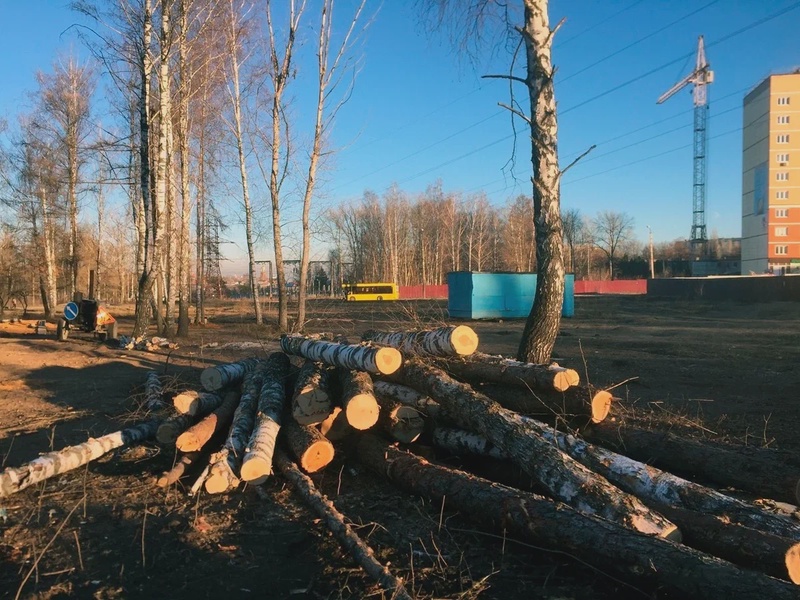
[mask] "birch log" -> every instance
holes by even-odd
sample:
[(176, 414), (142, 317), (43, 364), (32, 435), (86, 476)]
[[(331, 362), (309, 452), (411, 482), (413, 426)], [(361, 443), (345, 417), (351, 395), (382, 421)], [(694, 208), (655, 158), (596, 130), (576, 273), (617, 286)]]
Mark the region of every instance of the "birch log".
[(199, 392), (191, 390), (174, 396), (173, 401), (173, 405), (179, 413), (192, 415), (205, 414), (210, 413), (219, 407), (223, 402), (223, 398), (219, 394), (211, 392)]
[(330, 415), (332, 408), (332, 403), (329, 391), (329, 369), (323, 365), (307, 359), (297, 375), (297, 382), (292, 397), (292, 415), (295, 421), (303, 425), (311, 425), (321, 423)]
[(582, 386), (571, 387), (563, 392), (527, 390), (523, 388), (490, 383), (474, 386), (476, 390), (484, 394), (507, 408), (523, 414), (552, 417), (556, 416), (565, 420), (574, 428), (583, 429), (588, 423), (600, 423), (608, 417), (612, 406), (613, 396), (606, 390), (593, 390)]
[(415, 408), (424, 415), (436, 419), (441, 415), (442, 411), (441, 406), (431, 398), (422, 394), (407, 386), (382, 380), (378, 380), (373, 382), (373, 387), (375, 394), (384, 398), (395, 400), (405, 405)]
[(367, 346), (340, 344), (323, 341), (312, 340), (296, 335), (283, 335), (280, 340), (281, 348), (288, 354), (301, 356), (314, 361), (351, 370), (367, 371), (373, 373), (392, 374), (401, 366), (402, 358), (399, 351), (393, 348), (378, 348)]
[(484, 437), (474, 433), (462, 430), (443, 427), (437, 427), (432, 434), (432, 440), (435, 445), (457, 456), (476, 456), (487, 457), (499, 460), (507, 460), (508, 456), (505, 452), (495, 446)]
[(260, 359), (251, 357), (232, 363), (218, 365), (204, 369), (201, 374), (201, 384), (208, 392), (215, 392), (227, 386), (233, 385), (242, 382), (246, 373), (253, 371), (260, 362)]
[(386, 567), (380, 564), (375, 557), (374, 552), (345, 521), (344, 515), (340, 513), (329, 499), (318, 491), (310, 478), (301, 472), (283, 452), (279, 450), (275, 453), (276, 464), (283, 474), (291, 483), (308, 505), (323, 519), (330, 530), (342, 546), (347, 549), (369, 576), (379, 583), (389, 593), (391, 600), (412, 600), (412, 596), (405, 590), (402, 580), (393, 576)]
[(441, 359), (437, 361), (438, 365), (456, 378), (470, 382), (490, 382), (527, 388), (535, 390), (549, 390), (564, 391), (572, 386), (578, 385), (580, 378), (575, 370), (564, 368), (557, 365), (543, 365), (521, 362), (499, 356), (494, 356), (482, 353), (476, 353), (468, 357), (459, 359)]
[(547, 440), (591, 470), (601, 475), (623, 490), (638, 497), (647, 503), (669, 506), (717, 515), (735, 523), (783, 537), (800, 540), (800, 524), (765, 512), (752, 505), (617, 453), (589, 443), (574, 436), (557, 431), (532, 419), (524, 419), (525, 426), (530, 432)]
[(741, 452), (734, 446), (725, 447), (711, 444), (663, 431), (653, 431), (633, 426), (602, 423), (594, 426), (584, 433), (589, 440), (620, 451), (638, 460), (687, 477), (745, 491), (762, 498), (769, 498), (793, 504), (800, 504), (800, 469), (787, 461), (775, 460), (775, 454), (754, 452), (744, 447)]
[(159, 426), (156, 435), (156, 440), (161, 444), (168, 445), (175, 444), (178, 436), (191, 426), (195, 419), (191, 414), (179, 414), (164, 420)]
[(373, 393), (373, 383), (368, 373), (361, 371), (342, 369), (337, 369), (341, 390), (341, 402), (348, 423), (354, 428), (360, 430), (370, 429), (376, 423), (379, 417), (380, 407)]
[(392, 438), (399, 442), (408, 444), (416, 441), (425, 429), (425, 421), (421, 413), (415, 408), (384, 397), (379, 397), (380, 409), (380, 417), (378, 421), (380, 427), (387, 431)]
[(221, 406), (178, 436), (175, 447), (184, 452), (189, 452), (199, 450), (216, 434), (229, 427), (240, 398), (239, 392), (231, 391), (226, 394)]
[(148, 411), (155, 411), (167, 407), (163, 400), (163, 389), (157, 372), (152, 370), (147, 373), (145, 384), (145, 393), (144, 408)]
[(583, 514), (559, 502), (481, 479), (466, 473), (435, 465), (411, 454), (389, 446), (368, 433), (360, 438), (356, 456), (367, 466), (405, 489), (427, 497), (501, 534), (521, 538), (532, 543), (561, 551), (602, 571), (611, 572), (627, 580), (635, 579), (638, 585), (648, 585), (653, 593), (668, 591), (676, 598), (700, 598), (704, 600), (797, 599), (797, 587), (757, 572), (739, 569), (730, 563), (664, 539), (641, 534), (604, 519)]
[(334, 446), (319, 430), (314, 427), (300, 424), (293, 420), (289, 420), (283, 430), (283, 434), (292, 452), (297, 459), (301, 468), (308, 473), (317, 472), (329, 464), (334, 459)]
[(335, 406), (327, 419), (320, 424), (320, 432), (328, 439), (332, 441), (339, 441), (351, 435), (355, 430), (348, 422), (345, 413), (341, 407)]
[(258, 409), (255, 426), (249, 440), (242, 463), (241, 476), (243, 480), (257, 484), (263, 482), (272, 472), (273, 456), (286, 400), (286, 380), (290, 365), (288, 357), (282, 352), (274, 352), (267, 360), (264, 371), (264, 378), (258, 401)]
[(116, 448), (135, 444), (155, 436), (160, 421), (153, 420), (97, 438), (92, 438), (81, 444), (45, 454), (17, 468), (8, 468), (0, 473), (0, 498), (8, 496), (37, 483), (85, 465)]
[(529, 475), (534, 478), (554, 497), (567, 503), (585, 514), (596, 515), (627, 526), (641, 532), (678, 540), (680, 535), (677, 527), (662, 516), (649, 509), (637, 498), (621, 491), (564, 453), (539, 435), (532, 434), (521, 416), (502, 407), (485, 396), (476, 392), (468, 385), (455, 381), (442, 371), (415, 360), (406, 362), (402, 371), (403, 380), (417, 390), (427, 394), (439, 402), (460, 427), (480, 433), (502, 450)]
[(230, 430), (225, 443), (220, 451), (212, 455), (209, 465), (209, 469), (204, 481), (206, 491), (212, 494), (226, 492), (236, 487), (240, 482), (238, 475), (242, 457), (253, 429), (259, 396), (264, 376), (264, 364), (256, 366), (254, 370), (245, 374), (242, 386), (242, 392), (240, 401), (234, 413)]
[(369, 330), (362, 335), (362, 339), (379, 345), (394, 347), (406, 355), (437, 356), (465, 356), (473, 354), (478, 346), (478, 337), (474, 330), (467, 326), (460, 325), (437, 328), (438, 329), (407, 332), (385, 332)]

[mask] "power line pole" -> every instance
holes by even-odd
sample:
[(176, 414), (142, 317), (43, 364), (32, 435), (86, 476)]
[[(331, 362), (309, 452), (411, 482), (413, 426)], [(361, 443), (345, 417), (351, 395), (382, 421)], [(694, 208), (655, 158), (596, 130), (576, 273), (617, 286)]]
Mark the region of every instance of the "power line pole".
[(654, 260), (653, 241), (653, 237), (652, 230), (648, 224), (647, 228), (649, 232), (649, 258), (650, 276), (651, 280), (655, 278), (654, 267)]

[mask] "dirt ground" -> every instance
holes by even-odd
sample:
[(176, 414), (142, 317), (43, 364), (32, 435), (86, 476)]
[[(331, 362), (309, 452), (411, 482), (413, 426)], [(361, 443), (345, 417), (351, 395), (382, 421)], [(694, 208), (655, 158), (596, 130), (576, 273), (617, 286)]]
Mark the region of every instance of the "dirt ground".
[[(279, 478), (220, 497), (189, 497), (181, 485), (165, 491), (153, 486), (153, 478), (174, 464), (174, 451), (148, 444), (113, 452), (83, 468), (0, 500), (0, 598), (381, 598), (381, 592), (341, 549), (326, 529)], [(578, 297), (575, 318), (564, 319), (555, 354), (559, 363), (579, 370), (594, 386), (614, 387), (620, 410), (654, 426), (675, 428), (695, 436), (798, 451), (800, 416), (800, 303), (743, 304), (656, 300), (643, 297)], [(273, 329), (249, 325), (246, 305), (216, 306), (206, 326), (196, 327), (178, 349), (153, 352), (119, 350), (78, 332), (61, 344), (52, 336), (38, 336), (26, 324), (0, 324), (0, 465), (18, 466), (42, 453), (120, 429), (140, 416), (135, 413), (146, 371), (154, 368), (168, 379), (173, 391), (199, 386), (199, 371), (205, 366), (278, 349)], [(345, 451), (314, 480), (390, 567), (419, 598), (524, 598), (575, 599), (640, 598), (644, 594), (564, 556), (482, 532), (465, 516), (401, 491), (370, 474)], [(412, 328), (449, 322), (444, 301), (349, 304), (338, 301), (315, 301), (309, 330), (328, 331), (356, 339), (368, 328)], [(514, 355), (523, 326), (522, 320), (470, 322), (479, 335), (481, 351)], [(110, 307), (120, 318), (120, 333), (129, 333), (132, 323), (125, 307)], [(249, 349), (225, 345), (251, 341)]]

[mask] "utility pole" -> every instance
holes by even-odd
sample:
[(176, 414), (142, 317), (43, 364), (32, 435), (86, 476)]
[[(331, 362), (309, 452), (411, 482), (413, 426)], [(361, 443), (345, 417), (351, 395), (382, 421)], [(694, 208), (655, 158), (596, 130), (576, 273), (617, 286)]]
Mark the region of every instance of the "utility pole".
[(648, 224), (647, 228), (649, 232), (649, 256), (650, 278), (655, 279), (654, 266), (653, 237), (652, 230)]
[(422, 291), (423, 299), (426, 298), (426, 271), (425, 252), (424, 227), (422, 227), (420, 231), (421, 252), (422, 272)]

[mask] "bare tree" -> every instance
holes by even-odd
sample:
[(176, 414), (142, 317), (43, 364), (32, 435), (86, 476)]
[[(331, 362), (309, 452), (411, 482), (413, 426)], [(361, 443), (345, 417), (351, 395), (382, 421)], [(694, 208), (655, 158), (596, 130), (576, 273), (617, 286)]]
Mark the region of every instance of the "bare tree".
[(631, 216), (625, 213), (610, 211), (601, 211), (593, 221), (594, 239), (597, 247), (606, 255), (610, 279), (614, 279), (614, 261), (620, 249), (631, 237), (634, 220)]
[(575, 253), (576, 247), (584, 235), (583, 231), (586, 226), (585, 219), (578, 209), (570, 209), (562, 212), (562, 220), (564, 240), (569, 251), (568, 256), (568, 271), (574, 273), (576, 269), (575, 262)]

